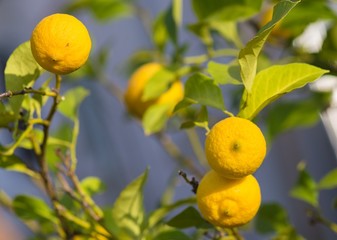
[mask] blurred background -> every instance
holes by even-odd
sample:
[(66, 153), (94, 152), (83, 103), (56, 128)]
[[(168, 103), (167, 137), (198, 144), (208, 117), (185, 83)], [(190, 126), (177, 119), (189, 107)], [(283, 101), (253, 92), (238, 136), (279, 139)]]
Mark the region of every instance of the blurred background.
[[(65, 79), (64, 90), (73, 86), (81, 85), (90, 90), (90, 95), (82, 104), (80, 110), (80, 119), (81, 127), (77, 149), (79, 162), (78, 171), (80, 179), (89, 176), (98, 176), (107, 184), (107, 191), (96, 198), (97, 202), (103, 205), (112, 204), (122, 189), (148, 167), (150, 168), (149, 178), (145, 187), (145, 199), (146, 209), (151, 210), (157, 206), (170, 180), (182, 167), (171, 158), (155, 136), (145, 136), (142, 128), (138, 122), (129, 116), (124, 105), (108, 89), (94, 79), (80, 77), (75, 80), (70, 77)], [(336, 157), (337, 153), (336, 134), (337, 117), (336, 113), (337, 103), (335, 98), (330, 106), (321, 113), (319, 121), (308, 127), (295, 129), (278, 135), (269, 146), (269, 153), (262, 166), (255, 175), (260, 183), (264, 202), (280, 202), (287, 210), (291, 221), (301, 235), (308, 239), (336, 239), (336, 235), (324, 226), (311, 224), (306, 215), (307, 205), (289, 196), (289, 191), (296, 181), (298, 173), (297, 168), (299, 162), (304, 161), (308, 171), (317, 180), (336, 166)], [(167, 0), (136, 0), (135, 5), (140, 12), (129, 14), (124, 17), (99, 21), (89, 12), (85, 10), (73, 12), (87, 26), (93, 41), (92, 57), (99, 53), (102, 48), (109, 49), (104, 77), (120, 89), (124, 90), (131, 72), (127, 62), (133, 54), (140, 50), (151, 49), (153, 44), (145, 24), (171, 3)], [(15, 0), (0, 0), (0, 67), (2, 71), (10, 54), (20, 44), (29, 40), (32, 29), (44, 17), (52, 13), (64, 11), (69, 1)], [(0, 170), (0, 189), (12, 196), (25, 193), (45, 197), (26, 177), (19, 174)], [(31, 233), (25, 226), (0, 207), (0, 240), (15, 240), (26, 239)], [(197, 161), (191, 145), (188, 140), (190, 136), (184, 131), (171, 131), (170, 135), (176, 144), (181, 147), (183, 154), (191, 159), (203, 174), (206, 170)], [(337, 222), (337, 213), (331, 210), (331, 203), (337, 191), (327, 191), (321, 193), (320, 200), (322, 211), (327, 218)], [(197, 55), (203, 52), (202, 45), (190, 34), (182, 32), (181, 40), (191, 44), (186, 55)], [(183, 197), (192, 196), (191, 188), (182, 179), (177, 182), (175, 198), (179, 199)], [(192, 22), (196, 19), (191, 10), (189, 1), (184, 1), (184, 23)], [(331, 85), (323, 83), (310, 86), (317, 89), (327, 87), (334, 90), (336, 96), (337, 86), (334, 78)], [(241, 33), (247, 40), (252, 35), (246, 26), (242, 26)], [(224, 116), (215, 112), (212, 116), (212, 124)], [(244, 234), (249, 239), (264, 239), (249, 232)], [(3, 75), (0, 75), (0, 93), (5, 91)], [(200, 141), (204, 141), (204, 130), (197, 131)], [(5, 142), (8, 137), (5, 132), (0, 132), (1, 141)], [(311, 43), (314, 38), (308, 37), (303, 39)], [(275, 48), (275, 57), (280, 53)], [(147, 10), (145, 17), (141, 10)], [(189, 170), (185, 169), (187, 173), (193, 175)]]

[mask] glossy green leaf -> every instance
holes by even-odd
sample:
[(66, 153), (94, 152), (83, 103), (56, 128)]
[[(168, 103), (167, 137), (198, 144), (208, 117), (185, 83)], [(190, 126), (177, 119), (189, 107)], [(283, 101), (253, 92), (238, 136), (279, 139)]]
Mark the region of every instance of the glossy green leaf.
[(66, 92), (63, 97), (63, 101), (59, 104), (58, 108), (59, 112), (63, 114), (65, 116), (73, 120), (77, 119), (77, 114), (80, 103), (89, 95), (89, 91), (86, 89), (82, 87), (78, 87), (71, 89)]
[(239, 64), (241, 68), (241, 75), (242, 81), (248, 93), (251, 93), (256, 74), (258, 57), (268, 36), (273, 29), (276, 24), (285, 17), (288, 13), (299, 1), (282, 0), (276, 6), (275, 4), (272, 20), (260, 30), (256, 36), (248, 42), (244, 48), (240, 51), (239, 56)]
[(254, 222), (256, 230), (260, 233), (264, 234), (267, 233), (271, 233), (277, 231), (279, 231), (288, 227), (290, 223), (289, 222), (288, 216), (286, 211), (280, 204), (276, 203), (266, 203), (261, 205)]
[(167, 225), (177, 228), (182, 229), (193, 227), (200, 228), (212, 228), (212, 225), (208, 223), (203, 219), (198, 211), (193, 207), (188, 207), (167, 222)]
[(145, 101), (153, 99), (158, 97), (163, 93), (168, 90), (169, 86), (170, 88), (170, 83), (175, 80), (175, 74), (167, 69), (166, 70), (165, 68), (160, 70), (151, 77), (146, 84), (143, 91), (142, 100)]
[(296, 183), (291, 190), (290, 195), (293, 197), (308, 203), (313, 206), (316, 207), (318, 206), (318, 190), (317, 185), (315, 181), (307, 171), (306, 171), (304, 163), (300, 163), (298, 169), (299, 167), (299, 175)]
[(68, 5), (66, 7), (65, 11), (68, 12), (73, 12), (78, 11), (83, 9), (88, 10), (99, 20), (103, 21), (112, 19), (112, 20), (131, 15), (133, 11), (132, 5), (128, 2), (123, 0), (98, 0), (94, 1), (88, 0), (77, 0), (79, 1), (74, 1)]
[(154, 227), (155, 226), (159, 223), (162, 223), (167, 215), (168, 215), (173, 211), (178, 208), (182, 206), (187, 205), (195, 204), (195, 198), (186, 198), (188, 199), (184, 199), (180, 200), (168, 205), (162, 206), (159, 208), (158, 208), (149, 214), (148, 220), (147, 222), (147, 226), (149, 229)]
[(213, 80), (206, 76), (198, 73), (193, 75), (186, 81), (185, 86), (185, 94), (184, 98), (188, 100), (199, 104), (216, 108), (221, 110), (225, 110), (224, 102), (221, 89), (217, 86)]
[(329, 172), (319, 181), (318, 186), (321, 189), (332, 189), (337, 187), (337, 169), (334, 169)]
[(145, 113), (142, 119), (142, 125), (144, 129), (145, 134), (148, 135), (158, 132), (164, 128), (167, 121), (169, 117), (169, 112), (171, 108), (172, 107), (168, 104), (155, 104), (148, 108)]
[(251, 16), (258, 12), (261, 8), (262, 0), (251, 1), (243, 0), (228, 0), (224, 1), (216, 0), (210, 0), (206, 1), (202, 0), (192, 0), (192, 6), (194, 11), (196, 15), (200, 21), (206, 20), (229, 21), (233, 21), (242, 20)]
[(144, 213), (143, 198), (143, 188), (146, 181), (147, 180), (148, 170), (147, 170), (134, 180), (124, 189), (122, 191), (115, 202), (112, 211), (112, 215), (115, 222), (119, 228), (124, 229), (135, 239), (138, 237), (141, 231), (141, 225), (144, 219), (145, 211)]
[[(31, 50), (30, 43), (31, 42), (27, 41), (16, 48), (10, 56), (6, 64), (5, 72), (5, 82), (7, 91), (21, 91), (24, 87), (31, 86), (34, 81), (40, 76), (44, 70), (38, 65), (33, 56)], [(9, 104), (15, 116), (18, 114), (23, 100), (23, 95), (19, 95), (9, 99)]]
[(193, 128), (191, 127), (197, 126), (203, 128), (208, 129), (208, 112), (206, 107), (204, 106), (202, 106), (201, 109), (194, 120), (192, 121), (184, 122), (181, 126), (182, 129), (189, 128)]
[(14, 171), (18, 172), (23, 173), (33, 178), (39, 178), (39, 177), (38, 173), (35, 172), (27, 167), (22, 160), (18, 157), (14, 155), (9, 155), (11, 156), (0, 156), (0, 168), (4, 169), (8, 171)]
[(232, 63), (227, 64), (223, 64), (212, 61), (210, 61), (207, 66), (207, 70), (217, 84), (222, 84), (220, 85), (229, 84), (242, 84), (241, 79), (240, 72), (240, 68), (238, 64), (234, 62)]
[(302, 87), (309, 83), (314, 81), (328, 71), (308, 64), (300, 63), (292, 63), (290, 64), (273, 66), (261, 71), (257, 74), (250, 92), (245, 91), (243, 95), (243, 100), (241, 105), (241, 109), (238, 115), (243, 118), (252, 119), (266, 106), (283, 95), (294, 90)]
[(81, 181), (81, 186), (84, 191), (87, 195), (92, 196), (94, 195), (102, 192), (105, 191), (106, 187), (104, 183), (98, 177), (94, 177), (90, 176), (85, 178)]
[(43, 222), (56, 223), (58, 221), (52, 210), (43, 200), (36, 197), (24, 195), (17, 195), (13, 200), (13, 205), (12, 203), (13, 209), (14, 211), (17, 216), (24, 220), (35, 220), (41, 223)]

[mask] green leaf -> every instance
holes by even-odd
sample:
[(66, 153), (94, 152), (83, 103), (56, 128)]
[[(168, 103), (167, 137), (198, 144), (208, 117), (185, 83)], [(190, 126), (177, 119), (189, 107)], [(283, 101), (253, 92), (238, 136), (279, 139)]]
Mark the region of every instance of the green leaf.
[(11, 122), (14, 122), (16, 118), (13, 112), (7, 110), (5, 105), (0, 101), (0, 127), (2, 127), (7, 128)]
[(24, 220), (35, 220), (39, 222), (40, 223), (57, 223), (57, 219), (50, 207), (42, 200), (38, 198), (31, 196), (23, 195), (19, 195), (14, 198), (12, 206), (15, 213), (18, 217)]
[(175, 21), (174, 16), (174, 12), (173, 5), (171, 5), (166, 12), (164, 16), (164, 22), (166, 27), (166, 31), (167, 31), (169, 37), (174, 44), (177, 45), (178, 41), (178, 33), (177, 24)]
[(184, 233), (178, 230), (174, 229), (169, 229), (162, 231), (153, 238), (156, 240), (167, 240), (171, 239), (178, 240), (191, 240), (191, 238)]
[(165, 13), (163, 13), (158, 15), (153, 24), (152, 31), (152, 37), (153, 41), (159, 50), (162, 52), (164, 49), (168, 40), (168, 34), (165, 23)]
[[(312, 126), (319, 121), (320, 118), (319, 113), (320, 109), (315, 102), (310, 99), (305, 101), (282, 102), (272, 106), (272, 108), (268, 111), (268, 115), (266, 119), (268, 131), (268, 136), (269, 140), (273, 139), (279, 134), (288, 130), (300, 127), (308, 127)], [(282, 121), (279, 120), (282, 119)]]
[(183, 0), (173, 0), (172, 3), (172, 15), (175, 23), (177, 27), (181, 26), (182, 25), (183, 11)]
[(208, 223), (203, 219), (198, 211), (193, 207), (189, 207), (185, 209), (180, 213), (171, 219), (167, 222), (167, 225), (177, 228), (182, 229), (193, 227), (198, 228), (212, 228), (212, 225)]
[(279, 231), (286, 228), (290, 225), (287, 213), (283, 207), (280, 204), (276, 203), (264, 203), (266, 204), (262, 204), (257, 214), (255, 222), (255, 227), (258, 232), (263, 234), (267, 233), (271, 233), (277, 231)]
[(242, 48), (243, 46), (243, 42), (242, 44), (240, 36), (238, 32), (238, 27), (236, 22), (231, 22), (233, 21), (228, 22), (212, 21), (208, 24), (210, 24), (210, 28), (216, 31), (225, 39), (233, 43), (238, 48)]
[(158, 97), (163, 93), (169, 89), (170, 85), (175, 79), (175, 74), (167, 69), (164, 68), (155, 73), (148, 81), (145, 86), (143, 91), (142, 100), (145, 101), (157, 98)]
[(204, 22), (198, 22), (200, 23), (190, 24), (188, 25), (188, 29), (198, 37), (199, 37), (202, 42), (207, 46), (211, 46), (213, 43), (213, 39), (211, 35), (210, 28), (210, 26)]
[(213, 80), (202, 74), (198, 73), (193, 75), (186, 81), (185, 86), (185, 93), (184, 98), (202, 105), (214, 107), (221, 110), (225, 109), (223, 98), (221, 90), (215, 83)]
[(86, 89), (82, 87), (78, 87), (71, 89), (66, 92), (63, 97), (63, 101), (59, 104), (58, 108), (59, 112), (63, 114), (65, 116), (73, 120), (77, 119), (77, 114), (80, 103), (89, 95), (89, 91)]
[(262, 0), (251, 1), (243, 0), (228, 0), (224, 1), (214, 0), (210, 0), (206, 1), (202, 0), (192, 0), (192, 6), (194, 11), (196, 15), (200, 21), (206, 20), (229, 21), (233, 21), (242, 20), (247, 18), (253, 15), (259, 11), (261, 7)]
[[(34, 81), (40, 76), (44, 70), (38, 65), (33, 56), (31, 50), (30, 43), (31, 42), (27, 41), (16, 48), (10, 56), (6, 64), (5, 72), (5, 82), (7, 91), (19, 91), (26, 87), (31, 86)], [(18, 114), (24, 97), (23, 95), (19, 95), (9, 99), (9, 104), (15, 116)]]
[(85, 178), (81, 181), (81, 186), (86, 194), (90, 196), (92, 196), (94, 195), (102, 192), (105, 191), (106, 187), (104, 183), (97, 177), (90, 176)]
[(308, 203), (313, 206), (316, 207), (318, 206), (318, 191), (316, 182), (314, 180), (308, 172), (306, 171), (304, 163), (301, 162), (298, 167), (299, 171), (299, 175), (297, 179), (297, 181), (295, 185), (291, 190), (290, 195), (293, 197)]
[(248, 93), (252, 92), (253, 81), (254, 83), (256, 73), (258, 57), (268, 36), (273, 29), (276, 24), (285, 17), (288, 13), (299, 1), (294, 1), (284, 0), (275, 5), (272, 20), (268, 24), (261, 28), (257, 35), (247, 43), (245, 47), (240, 51), (239, 56), (239, 64), (241, 68), (241, 75), (242, 81)]
[(66, 6), (65, 12), (73, 12), (85, 9), (89, 10), (93, 15), (95, 17), (99, 20), (101, 21), (112, 20), (131, 15), (133, 13), (133, 9), (131, 5), (127, 1), (121, 0), (98, 0), (94, 1), (88, 0), (78, 0)]
[(208, 112), (206, 107), (204, 106), (202, 106), (200, 111), (197, 115), (195, 119), (191, 121), (184, 122), (181, 126), (182, 129), (189, 128), (193, 128), (191, 127), (197, 126), (205, 129), (208, 130)]
[(243, 99), (240, 111), (238, 115), (243, 118), (252, 119), (266, 106), (283, 95), (294, 90), (302, 87), (309, 83), (314, 81), (328, 71), (317, 67), (302, 63), (292, 63), (290, 64), (273, 66), (261, 71), (257, 74), (250, 92), (246, 91), (243, 94)]
[(163, 222), (166, 216), (176, 209), (184, 205), (196, 204), (195, 203), (195, 198), (186, 198), (188, 199), (183, 199), (175, 202), (175, 203), (168, 205), (162, 206), (159, 208), (150, 213), (149, 218), (148, 216), (147, 226), (149, 229), (153, 228), (159, 223)]
[(18, 172), (23, 173), (33, 178), (39, 178), (39, 175), (33, 171), (28, 168), (23, 162), (20, 158), (14, 155), (9, 155), (11, 156), (0, 156), (0, 168), (2, 168), (8, 171), (14, 171)]
[(127, 233), (135, 239), (139, 235), (141, 231), (140, 227), (144, 219), (145, 211), (144, 213), (143, 198), (143, 188), (148, 176), (148, 168), (146, 171), (133, 181), (121, 192), (119, 196), (115, 202), (112, 210), (112, 214), (113, 218), (120, 229), (124, 229)]
[(207, 66), (207, 70), (217, 84), (222, 84), (220, 85), (229, 84), (242, 84), (240, 74), (240, 69), (239, 65), (235, 62), (227, 64), (223, 64), (212, 61), (210, 61)]
[(337, 187), (337, 169), (334, 169), (329, 172), (319, 181), (318, 186), (319, 189), (332, 189)]
[[(330, 7), (328, 2), (324, 1), (310, 1), (307, 0), (301, 4), (298, 4), (291, 12), (282, 22), (282, 28), (285, 28), (295, 35), (301, 34), (308, 26), (310, 24), (321, 20), (336, 19), (335, 11)], [(304, 16), (309, 16), (310, 14), (310, 18)]]
[(144, 129), (145, 134), (148, 135), (158, 132), (164, 128), (167, 121), (169, 117), (169, 113), (172, 107), (168, 104), (155, 104), (148, 108), (145, 113), (142, 119), (142, 125)]

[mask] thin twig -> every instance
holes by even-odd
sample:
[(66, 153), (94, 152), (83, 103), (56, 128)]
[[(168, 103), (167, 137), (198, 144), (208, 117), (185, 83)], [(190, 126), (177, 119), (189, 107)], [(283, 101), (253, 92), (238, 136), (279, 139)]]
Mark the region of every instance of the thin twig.
[(325, 218), (319, 213), (312, 210), (308, 210), (307, 213), (308, 216), (310, 220), (310, 223), (313, 224), (320, 223), (324, 225), (334, 232), (337, 233), (337, 224)]
[[(62, 229), (58, 229), (59, 235), (63, 238), (68, 238), (70, 235), (67, 229), (67, 224), (62, 213), (63, 212), (60, 208), (59, 201), (57, 196), (52, 182), (50, 178), (46, 157), (46, 153), (47, 143), (49, 136), (50, 124), (44, 124), (43, 127), (43, 138), (40, 150), (40, 152), (36, 154), (37, 158), (40, 168), (40, 175), (42, 179), (43, 184), (48, 195), (52, 203), (53, 207), (60, 222)], [(47, 122), (51, 122), (57, 109), (57, 107), (60, 101), (59, 94), (61, 82), (61, 75), (56, 75), (55, 91), (57, 95), (53, 99), (53, 103), (46, 119)]]
[(179, 172), (178, 170), (178, 174), (183, 177), (183, 178), (186, 182), (192, 186), (192, 192), (196, 194), (197, 193), (198, 185), (199, 187), (199, 183), (193, 176), (191, 180), (189, 179), (188, 179), (187, 175), (184, 171), (180, 170)]
[(5, 98), (9, 98), (13, 96), (19, 95), (30, 94), (38, 94), (44, 96), (56, 97), (57, 96), (57, 92), (53, 91), (45, 91), (32, 89), (31, 87), (27, 87), (19, 91), (8, 91), (0, 94), (0, 100), (4, 99)]

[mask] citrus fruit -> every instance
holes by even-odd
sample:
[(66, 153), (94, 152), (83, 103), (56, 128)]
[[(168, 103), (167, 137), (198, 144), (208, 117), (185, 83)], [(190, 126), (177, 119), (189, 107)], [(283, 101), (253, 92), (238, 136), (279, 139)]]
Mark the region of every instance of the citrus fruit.
[(250, 175), (239, 179), (227, 179), (217, 173), (213, 170), (211, 170), (203, 177), (199, 184), (196, 195), (197, 200), (197, 204), (202, 216), (208, 221), (215, 226), (231, 228), (246, 224), (255, 216), (260, 206), (261, 200), (261, 194), (259, 184), (254, 176)]
[(206, 157), (210, 166), (221, 175), (228, 178), (238, 178), (246, 176), (256, 171), (262, 163), (266, 154), (266, 144), (265, 139), (259, 127), (249, 120), (237, 117), (229, 117), (216, 123), (211, 129), (206, 138), (205, 145), (205, 149)]
[(174, 81), (171, 85), (168, 90), (158, 97), (154, 99), (144, 101), (142, 98), (145, 86), (150, 79), (164, 67), (158, 63), (148, 63), (142, 66), (135, 71), (132, 75), (128, 83), (128, 85), (124, 95), (124, 99), (129, 112), (136, 116), (136, 117), (141, 118), (147, 109), (151, 106), (155, 104), (168, 104), (170, 107), (168, 111), (170, 115), (173, 110), (175, 105), (182, 99), (184, 94), (183, 85), (179, 80)]
[(83, 23), (73, 16), (66, 14), (56, 13), (43, 18), (36, 26), (33, 31), (30, 40), (32, 53), (39, 65), (50, 72), (61, 75), (70, 73), (78, 69), (87, 61), (91, 48), (91, 41), (89, 33), (87, 29)]

